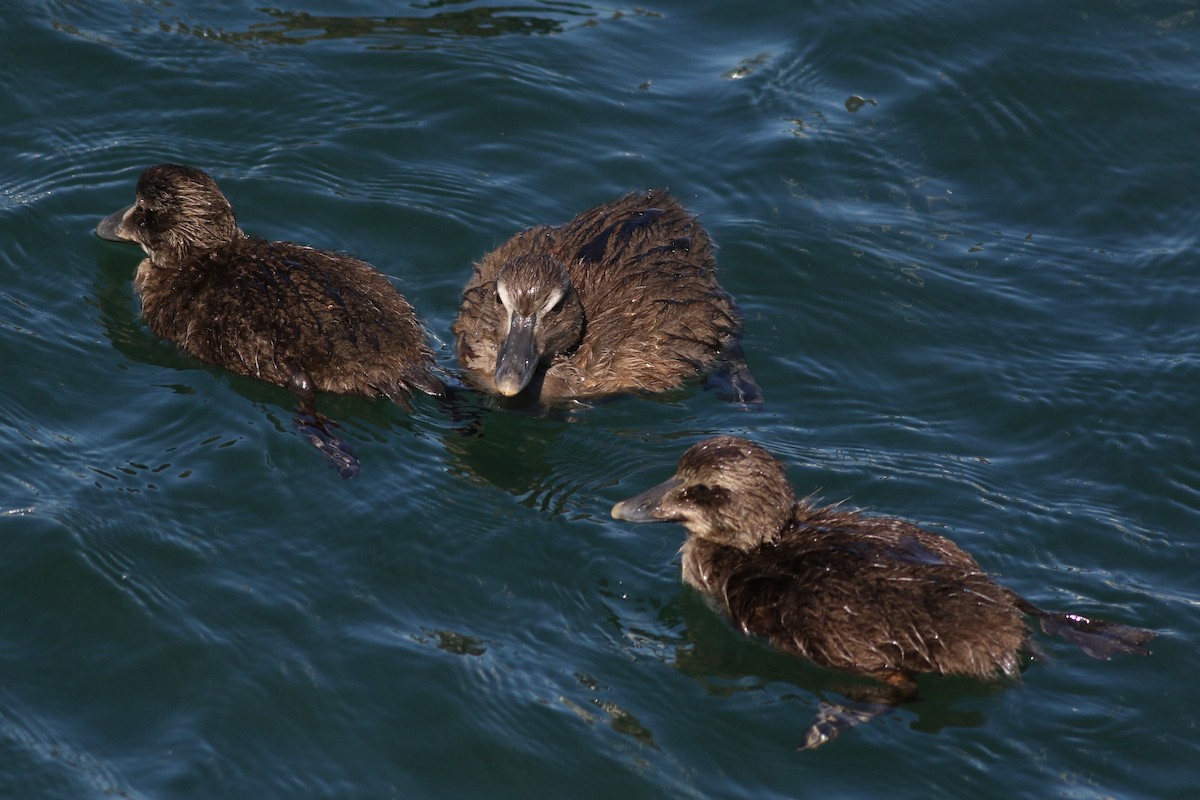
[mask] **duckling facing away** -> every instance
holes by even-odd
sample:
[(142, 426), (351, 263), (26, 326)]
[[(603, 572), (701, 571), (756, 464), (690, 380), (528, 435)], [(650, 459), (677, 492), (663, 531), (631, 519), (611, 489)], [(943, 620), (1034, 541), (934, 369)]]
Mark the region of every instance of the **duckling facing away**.
[(679, 387), (692, 378), (718, 372), (730, 401), (760, 403), (763, 395), (746, 365), (738, 343), (742, 326), (736, 307), (715, 278), (716, 265), (708, 235), (691, 214), (664, 191), (628, 196), (583, 212), (562, 227), (540, 226), (521, 232), (476, 263), (453, 327), (459, 359), (469, 382), (481, 391), (545, 402), (586, 400), (619, 393), (664, 391)]
[(829, 667), (878, 679), (885, 687), (859, 693), (873, 701), (866, 711), (827, 706), (807, 733), (804, 748), (817, 747), (852, 725), (916, 696), (917, 673), (960, 674), (983, 680), (1020, 679), (1020, 652), (1035, 653), (1025, 616), (1036, 616), (1044, 632), (1071, 640), (1091, 656), (1106, 659), (1118, 653), (1146, 655), (1154, 632), (1076, 615), (1044, 611), (987, 576), (973, 558), (949, 540), (904, 521), (796, 500), (781, 463), (759, 446), (737, 437), (721, 436), (697, 443), (684, 454), (672, 479), (613, 506), (612, 517), (629, 521), (679, 521), (690, 533), (681, 550), (683, 578), (746, 634), (761, 637), (778, 649)]
[(146, 255), (137, 270), (133, 284), (141, 299), (143, 317), (152, 331), (200, 360), (289, 389), (301, 399), (301, 427), (345, 478), (357, 473), (357, 460), (331, 435), (312, 407), (316, 392), (387, 397), (405, 408), (414, 389), (440, 397), (446, 392), (435, 372), (433, 354), (413, 308), (385, 277), (362, 260), (291, 243), (248, 237), (238, 226), (231, 205), (211, 177), (199, 169), (172, 164), (147, 167), (137, 183), (135, 204), (101, 220), (95, 232), (102, 238), (139, 244)]

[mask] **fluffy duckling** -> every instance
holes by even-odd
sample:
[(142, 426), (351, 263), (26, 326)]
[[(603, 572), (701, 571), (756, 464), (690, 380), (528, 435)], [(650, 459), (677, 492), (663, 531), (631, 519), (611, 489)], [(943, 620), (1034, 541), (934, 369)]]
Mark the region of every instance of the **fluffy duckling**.
[(884, 683), (884, 690), (869, 693), (878, 702), (872, 711), (836, 709), (808, 729), (805, 748), (816, 747), (837, 735), (839, 731), (916, 695), (915, 676), (920, 673), (960, 674), (983, 680), (1019, 679), (1022, 652), (1034, 652), (1025, 617), (1036, 616), (1044, 633), (1066, 637), (1093, 657), (1106, 659), (1117, 653), (1146, 654), (1154, 632), (1072, 614), (1044, 611), (987, 576), (972, 557), (949, 540), (900, 519), (870, 515), (796, 500), (781, 463), (752, 441), (722, 435), (696, 444), (683, 455), (672, 479), (613, 506), (612, 517), (629, 521), (679, 521), (690, 533), (682, 549), (682, 578), (745, 633), (762, 638), (775, 647), (827, 667), (867, 676)]
[(386, 278), (368, 264), (347, 255), (247, 236), (238, 226), (231, 205), (210, 176), (196, 168), (172, 164), (147, 167), (137, 182), (135, 203), (102, 220), (95, 231), (101, 238), (138, 244), (147, 255), (138, 267), (133, 284), (141, 300), (142, 314), (152, 331), (200, 360), (289, 389), (300, 398), (302, 411), (316, 427), (301, 427), (334, 462), (346, 461), (338, 471), (357, 472), (357, 461), (328, 432), (311, 407), (316, 392), (387, 397), (404, 407), (415, 390), (442, 397), (446, 390), (437, 375), (431, 348), (413, 308)]
[(741, 324), (737, 308), (716, 280), (713, 248), (704, 229), (674, 198), (662, 191), (630, 195), (583, 212), (562, 227), (540, 226), (521, 232), (474, 264), (453, 329), (459, 358), (468, 382), (481, 391), (543, 403), (592, 399), (615, 394), (672, 390), (697, 377), (717, 373), (731, 401), (761, 403), (762, 394), (746, 365), (739, 344)]

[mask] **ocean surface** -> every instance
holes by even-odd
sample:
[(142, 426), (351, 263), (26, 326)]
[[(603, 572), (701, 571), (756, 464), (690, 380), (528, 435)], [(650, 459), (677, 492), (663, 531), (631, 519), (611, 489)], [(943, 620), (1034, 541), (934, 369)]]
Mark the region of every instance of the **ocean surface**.
[[(7, 2), (0, 31), (0, 798), (1193, 798), (1200, 783), (1200, 451), (1200, 139), (1200, 5), (1175, 0), (798, 2), (378, 2)], [(720, 247), (721, 279), (745, 315), (745, 354), (768, 400), (758, 411), (726, 403), (702, 387), (539, 416), (478, 404), (470, 427), (424, 398), (409, 413), (384, 401), (321, 397), (363, 463), (360, 477), (342, 481), (295, 428), (289, 393), (194, 361), (147, 331), (130, 283), (141, 253), (93, 235), (101, 217), (131, 202), (140, 171), (164, 160), (192, 164), (214, 175), (248, 233), (355, 253), (390, 276), (420, 312), (447, 370), (456, 367), (449, 330), (473, 260), (526, 226), (558, 222), (626, 192), (666, 186), (697, 214)], [(1064, 641), (1037, 637), (1046, 654), (1014, 686), (923, 678), (920, 699), (811, 752), (796, 751), (822, 700), (838, 701), (839, 677), (739, 637), (679, 580), (677, 525), (633, 526), (609, 518), (611, 504), (667, 477), (688, 445), (719, 432), (751, 437), (785, 460), (797, 492), (907, 518), (955, 540), (1001, 581), (1041, 605), (1156, 629), (1152, 656), (1096, 661)]]

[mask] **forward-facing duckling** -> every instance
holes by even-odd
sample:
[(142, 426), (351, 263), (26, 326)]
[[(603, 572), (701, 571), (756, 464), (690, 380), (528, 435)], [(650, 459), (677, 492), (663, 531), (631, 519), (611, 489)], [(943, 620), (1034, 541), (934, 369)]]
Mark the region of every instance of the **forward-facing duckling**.
[[(353, 458), (327, 431), (311, 407), (316, 392), (386, 397), (405, 407), (415, 389), (439, 397), (446, 391), (436, 374), (432, 351), (414, 309), (386, 277), (364, 262), (347, 255), (247, 236), (238, 226), (231, 205), (210, 176), (196, 168), (172, 164), (147, 167), (137, 182), (135, 204), (102, 220), (95, 231), (102, 238), (139, 244), (147, 256), (138, 267), (133, 284), (141, 300), (142, 314), (152, 331), (200, 360), (289, 389), (301, 399), (301, 409), (318, 427), (301, 427), (334, 463)], [(357, 472), (357, 464), (345, 463), (343, 474)]]
[(761, 392), (746, 365), (739, 344), (741, 322), (736, 306), (717, 282), (710, 238), (695, 218), (665, 191), (630, 195), (583, 212), (562, 227), (540, 226), (521, 232), (474, 264), (453, 329), (459, 358), (469, 383), (482, 391), (543, 402), (586, 400), (614, 394), (672, 390), (699, 376), (717, 374), (730, 400), (746, 403), (762, 402)]
[(845, 670), (882, 681), (886, 688), (869, 694), (879, 705), (873, 713), (842, 709), (819, 720), (808, 732), (805, 747), (815, 747), (885, 708), (915, 697), (917, 673), (960, 674), (983, 680), (1019, 679), (1020, 653), (1034, 653), (1025, 616), (1037, 616), (1043, 631), (1075, 642), (1090, 656), (1106, 659), (1117, 653), (1146, 654), (1154, 632), (1072, 614), (1044, 611), (987, 576), (972, 557), (949, 540), (900, 519), (870, 515), (795, 499), (782, 464), (760, 446), (738, 437), (720, 436), (696, 444), (683, 455), (673, 478), (613, 507), (612, 517), (629, 521), (679, 521), (690, 533), (681, 550), (683, 578), (744, 633), (762, 638), (778, 649), (831, 668)]

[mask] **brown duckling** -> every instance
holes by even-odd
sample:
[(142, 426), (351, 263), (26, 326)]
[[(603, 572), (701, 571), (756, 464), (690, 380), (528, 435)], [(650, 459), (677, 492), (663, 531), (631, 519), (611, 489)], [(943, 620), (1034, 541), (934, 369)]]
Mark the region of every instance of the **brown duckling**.
[(659, 392), (678, 388), (693, 378), (713, 374), (725, 384), (727, 398), (742, 403), (761, 403), (762, 394), (745, 363), (740, 347), (741, 323), (737, 308), (716, 280), (713, 247), (701, 224), (667, 193), (655, 190), (645, 194), (633, 194), (583, 212), (561, 227), (541, 226), (521, 232), (477, 262), (463, 294), (459, 315), (453, 326), (459, 359), (469, 383), (485, 392), (543, 402), (583, 400), (630, 392)]
[(1090, 656), (1106, 659), (1117, 653), (1146, 654), (1154, 632), (1072, 614), (1045, 611), (992, 580), (966, 552), (947, 539), (902, 520), (796, 500), (781, 463), (760, 446), (738, 437), (720, 436), (697, 443), (684, 454), (672, 479), (612, 507), (612, 517), (629, 521), (679, 521), (690, 533), (681, 550), (683, 580), (701, 593), (743, 633), (763, 638), (774, 647), (824, 666), (874, 678), (885, 686), (868, 694), (879, 703), (874, 712), (844, 710), (822, 718), (808, 732), (805, 747), (815, 747), (883, 709), (914, 698), (918, 673), (960, 674), (983, 680), (1019, 679), (1022, 653), (1035, 653), (1025, 617), (1037, 617), (1044, 632), (1073, 641)]
[(301, 428), (336, 464), (346, 458), (345, 471), (357, 472), (357, 462), (328, 432), (311, 407), (316, 391), (387, 398), (405, 407), (415, 389), (438, 397), (445, 394), (426, 335), (411, 305), (382, 274), (364, 262), (347, 255), (247, 236), (238, 226), (231, 205), (210, 176), (196, 168), (172, 164), (147, 167), (137, 182), (135, 204), (102, 220), (95, 231), (102, 238), (139, 244), (147, 256), (138, 267), (133, 284), (141, 299), (142, 314), (152, 331), (200, 360), (289, 389), (300, 397), (302, 411), (316, 427)]

